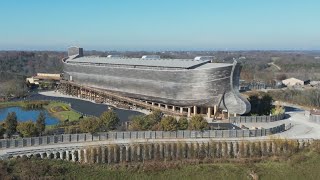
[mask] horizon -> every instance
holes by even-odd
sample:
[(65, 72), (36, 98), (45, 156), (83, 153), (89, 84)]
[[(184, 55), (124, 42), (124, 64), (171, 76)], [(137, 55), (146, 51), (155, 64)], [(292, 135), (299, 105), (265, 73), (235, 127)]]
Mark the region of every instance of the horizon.
[[(123, 50), (119, 49), (98, 49), (100, 50), (92, 49), (86, 49), (82, 47), (84, 52), (92, 52), (94, 51), (102, 53), (107, 52), (118, 52), (122, 53), (129, 52), (147, 52), (149, 53), (154, 52), (158, 53), (165, 52), (260, 52), (258, 51), (265, 52), (292, 52), (296, 53), (301, 52), (320, 52), (320, 49), (198, 49), (200, 50), (194, 49), (190, 49), (192, 50), (186, 49), (177, 50), (173, 49), (161, 50), (162, 49), (157, 50), (157, 49), (152, 50), (134, 49)], [(17, 51), (18, 52), (65, 52), (67, 53), (69, 47), (73, 46), (69, 46), (64, 49), (58, 48), (60, 49), (31, 49), (25, 48), (27, 49), (0, 49), (0, 52), (6, 51), (11, 52)]]
[(257, 2), (253, 0), (249, 0), (245, 2), (228, 0), (222, 2), (215, 0), (188, 1), (178, 0), (172, 2), (168, 0), (158, 1), (137, 0), (133, 2), (128, 0), (106, 2), (99, 0), (93, 2), (88, 0), (74, 0), (66, 1), (58, 0), (50, 3), (33, 0), (27, 1), (10, 0), (0, 2), (0, 18), (4, 25), (0, 30), (0, 50), (7, 51), (66, 51), (67, 47), (75, 45), (82, 47), (86, 50), (109, 51), (316, 51), (320, 50), (320, 25), (317, 19), (320, 15), (317, 9), (320, 5), (319, 1), (313, 0), (306, 2), (296, 0), (284, 0), (280, 2), (273, 0)]

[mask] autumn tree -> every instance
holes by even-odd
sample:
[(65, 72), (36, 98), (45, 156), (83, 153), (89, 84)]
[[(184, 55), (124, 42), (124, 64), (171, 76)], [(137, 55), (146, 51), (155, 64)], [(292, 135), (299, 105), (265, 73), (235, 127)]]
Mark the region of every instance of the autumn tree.
[(149, 130), (153, 129), (153, 127), (157, 125), (157, 122), (153, 119), (148, 116), (144, 115), (137, 115), (139, 116), (134, 116), (130, 118), (129, 130), (134, 130), (138, 131), (143, 130)]
[(178, 129), (181, 130), (186, 130), (188, 127), (188, 119), (185, 117), (181, 117), (178, 122)]
[(17, 121), (17, 117), (15, 112), (12, 112), (8, 113), (8, 114), (5, 121), (6, 132), (9, 138), (10, 137), (17, 131), (17, 126), (18, 122)]
[(194, 115), (196, 116), (192, 116), (189, 123), (189, 129), (192, 130), (203, 130), (208, 129), (209, 125), (208, 127), (208, 122), (202, 117), (204, 116), (198, 115)]
[(286, 113), (285, 112), (285, 108), (279, 103), (278, 102), (272, 110), (271, 111), (272, 116), (273, 115), (278, 115)]
[(161, 120), (163, 116), (163, 113), (159, 110), (153, 110), (151, 114), (147, 115), (150, 121), (154, 121), (155, 123), (159, 123)]
[(110, 110), (109, 110), (105, 112), (100, 116), (100, 121), (101, 129), (106, 131), (111, 130), (112, 130), (116, 129), (120, 122), (120, 120), (116, 113), (114, 111)]
[(22, 137), (32, 137), (37, 135), (38, 134), (36, 125), (30, 120), (31, 121), (22, 122), (18, 123), (17, 127), (17, 131), (19, 132)]
[(160, 122), (163, 116), (163, 113), (159, 110), (154, 110), (151, 114), (147, 115), (142, 115), (134, 116), (129, 119), (131, 120), (130, 122), (129, 129), (132, 130), (157, 130), (161, 129), (161, 125)]
[(36, 125), (38, 133), (39, 133), (41, 136), (44, 131), (45, 129), (45, 120), (46, 118), (44, 113), (42, 112), (41, 111), (36, 121)]
[(170, 116), (165, 116), (167, 117), (162, 118), (161, 122), (160, 120), (161, 129), (165, 131), (176, 131), (178, 127), (178, 123), (176, 119), (174, 117)]
[(89, 117), (87, 118), (86, 118), (80, 121), (79, 126), (80, 126), (80, 130), (83, 132), (94, 134), (95, 133), (99, 130), (100, 122), (98, 118), (94, 117)]
[(150, 123), (149, 125), (147, 116), (143, 115), (136, 115), (138, 116), (134, 116), (130, 117), (129, 131), (130, 130), (136, 130), (134, 131), (143, 130), (148, 130), (150, 127)]

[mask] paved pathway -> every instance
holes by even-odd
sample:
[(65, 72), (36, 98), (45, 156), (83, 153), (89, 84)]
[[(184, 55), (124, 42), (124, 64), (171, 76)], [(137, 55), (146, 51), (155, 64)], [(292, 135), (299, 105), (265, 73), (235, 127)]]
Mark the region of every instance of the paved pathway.
[(272, 136), (274, 137), (287, 138), (294, 138), (292, 139), (301, 138), (307, 138), (320, 139), (320, 124), (313, 122), (309, 121), (309, 117), (305, 115), (305, 111), (301, 111), (299, 112), (292, 112), (286, 113), (290, 116), (286, 119), (279, 121), (267, 123), (244, 123), (242, 124), (249, 128), (254, 127), (261, 127), (268, 128), (276, 126), (284, 123), (287, 125), (291, 124), (292, 128), (282, 133), (276, 134)]

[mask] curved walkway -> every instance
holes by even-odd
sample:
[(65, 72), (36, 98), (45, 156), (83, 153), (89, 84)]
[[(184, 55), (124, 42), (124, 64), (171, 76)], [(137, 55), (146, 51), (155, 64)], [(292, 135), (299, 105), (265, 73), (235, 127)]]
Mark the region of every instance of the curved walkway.
[(305, 115), (305, 111), (299, 111), (297, 112), (291, 112), (285, 113), (290, 116), (289, 117), (283, 120), (278, 121), (274, 122), (264, 123), (241, 123), (247, 127), (262, 127), (264, 128), (273, 127), (283, 123), (287, 125), (291, 124), (291, 126), (290, 130), (274, 135), (272, 136), (279, 138), (295, 139), (300, 138), (307, 138), (320, 139), (320, 124), (318, 124), (314, 122), (309, 121), (309, 117)]

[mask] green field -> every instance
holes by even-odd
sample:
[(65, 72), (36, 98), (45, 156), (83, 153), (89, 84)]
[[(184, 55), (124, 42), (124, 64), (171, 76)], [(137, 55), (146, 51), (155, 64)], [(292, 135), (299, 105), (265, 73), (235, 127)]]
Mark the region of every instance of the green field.
[(58, 160), (24, 159), (14, 159), (7, 161), (0, 161), (0, 179), (4, 179), (10, 177), (15, 177), (35, 179), (39, 178), (58, 179), (137, 179), (141, 180), (146, 179), (225, 179), (233, 179), (237, 180), (242, 179), (252, 179), (249, 174), (253, 172), (261, 179), (279, 180), (288, 179), (292, 180), (311, 179), (320, 179), (320, 154), (316, 152), (301, 152), (289, 157), (270, 157), (264, 160), (251, 160), (245, 159), (234, 161), (223, 160), (225, 162), (205, 163), (198, 161), (183, 162), (179, 161), (137, 163), (133, 164), (105, 165), (86, 165)]

